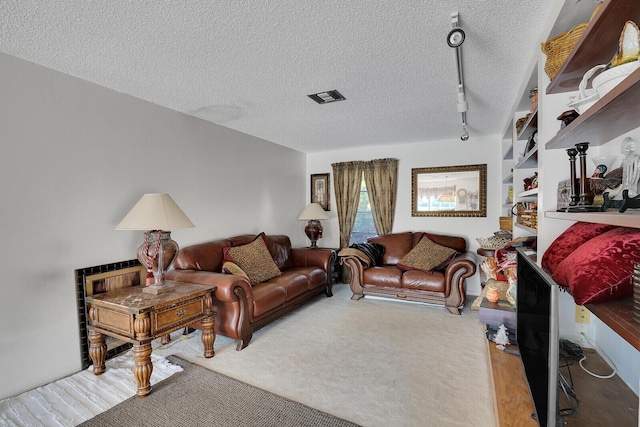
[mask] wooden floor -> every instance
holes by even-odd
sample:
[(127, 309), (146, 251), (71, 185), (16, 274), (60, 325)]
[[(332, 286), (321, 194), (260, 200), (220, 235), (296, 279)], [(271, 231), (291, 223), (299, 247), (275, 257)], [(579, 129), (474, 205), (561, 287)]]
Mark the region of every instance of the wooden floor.
[[(494, 342), (487, 340), (487, 346), (489, 354), (492, 384), (494, 392), (494, 408), (498, 426), (508, 426), (535, 427), (539, 425), (531, 416), (534, 411), (520, 357), (497, 349)], [(511, 345), (507, 347), (514, 350), (516, 347)]]
[[(565, 417), (565, 426), (621, 426), (638, 427), (638, 397), (617, 375), (610, 379), (598, 379), (585, 372), (579, 365), (576, 360), (569, 368), (574, 381), (574, 390), (580, 402), (575, 415)], [(607, 377), (613, 370), (594, 349), (582, 349), (587, 357), (583, 364), (590, 372)], [(568, 379), (567, 368), (560, 368), (561, 373)], [(561, 409), (566, 402), (563, 396), (559, 396)]]
[[(585, 372), (576, 361), (570, 361), (569, 368), (563, 367), (561, 361), (561, 373), (569, 382), (569, 370), (573, 379), (573, 389), (579, 401), (576, 414), (564, 417), (564, 426), (595, 426), (638, 427), (638, 397), (617, 375), (610, 379), (598, 379)], [(499, 426), (538, 426), (537, 422), (531, 418), (533, 408), (520, 357), (496, 349), (495, 343), (487, 341), (494, 394), (494, 401), (497, 421)], [(582, 363), (585, 367), (596, 374), (606, 376), (613, 371), (609, 366), (593, 349), (583, 349), (587, 359)], [(571, 407), (560, 390), (559, 406), (563, 409)]]

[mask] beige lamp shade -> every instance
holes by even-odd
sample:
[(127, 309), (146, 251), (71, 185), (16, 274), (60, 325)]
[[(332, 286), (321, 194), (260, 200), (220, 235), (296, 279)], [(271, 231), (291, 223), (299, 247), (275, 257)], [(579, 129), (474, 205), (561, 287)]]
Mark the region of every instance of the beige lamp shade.
[(144, 194), (117, 226), (116, 229), (123, 230), (166, 230), (178, 228), (191, 228), (195, 226), (174, 201), (169, 194), (151, 193)]
[(325, 220), (330, 219), (329, 215), (323, 209), (320, 204), (316, 203), (310, 203), (297, 218), (299, 220)]
[[(143, 288), (141, 292), (156, 294), (172, 291), (176, 285), (165, 281), (164, 276), (178, 253), (180, 247), (171, 237), (169, 229), (178, 228), (190, 228), (195, 226), (168, 194), (151, 193), (144, 194), (115, 229), (124, 230), (146, 230), (144, 242), (138, 246), (137, 255), (138, 259), (147, 269), (147, 286)], [(151, 283), (151, 275), (155, 283)]]

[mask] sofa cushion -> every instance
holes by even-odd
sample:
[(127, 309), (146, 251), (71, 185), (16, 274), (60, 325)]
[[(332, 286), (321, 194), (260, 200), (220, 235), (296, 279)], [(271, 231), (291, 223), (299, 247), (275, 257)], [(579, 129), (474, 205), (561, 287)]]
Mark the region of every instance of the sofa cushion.
[(253, 319), (263, 316), (279, 308), (284, 307), (286, 299), (286, 290), (280, 285), (269, 281), (267, 282), (259, 283), (252, 287), (253, 301)]
[(455, 236), (445, 235), (423, 232), (415, 232), (414, 234), (412, 247), (417, 245), (424, 235), (436, 243), (456, 250), (461, 253), (467, 251), (466, 241), (464, 238)]
[(457, 250), (435, 243), (425, 235), (416, 246), (405, 256), (398, 262), (397, 266), (405, 270), (420, 270), (426, 272), (442, 268), (457, 254)]
[(632, 296), (633, 290), (632, 278), (634, 271), (634, 266), (640, 262), (640, 229), (621, 227), (617, 227), (593, 238), (584, 243), (558, 264), (552, 276), (557, 283), (569, 287), (576, 304), (581, 305), (592, 303), (603, 302)]
[(406, 255), (410, 252), (413, 247), (413, 232), (403, 232), (401, 233), (394, 233), (375, 237), (368, 240), (371, 243), (377, 243), (382, 245), (385, 249), (381, 262), (382, 265), (395, 265)]
[(554, 240), (547, 250), (545, 251), (541, 261), (541, 266), (552, 275), (555, 271), (557, 266), (561, 262), (581, 245), (591, 239), (616, 227), (615, 226), (606, 224), (601, 224), (581, 222), (577, 222), (568, 228)]
[(436, 271), (427, 273), (420, 270), (411, 270), (405, 272), (402, 277), (402, 288), (406, 289), (442, 293), (445, 291), (445, 280), (443, 272)]
[(223, 263), (223, 249), (231, 244), (230, 240), (222, 239), (198, 244), (190, 246), (184, 248), (180, 248), (178, 255), (173, 263), (173, 267), (177, 270), (195, 270), (215, 272), (221, 272), (221, 267)]
[(224, 248), (224, 255), (225, 261), (229, 261), (238, 265), (241, 270), (245, 272), (251, 283), (255, 284), (263, 282), (280, 275), (281, 273), (271, 256), (266, 244), (266, 238), (264, 233), (260, 233), (252, 242), (245, 245)]
[(376, 267), (372, 267), (363, 271), (363, 283), (364, 287), (386, 287), (401, 288), (402, 276), (403, 271), (395, 266), (380, 266)]
[(278, 285), (284, 289), (285, 293), (285, 300), (289, 301), (309, 290), (309, 281), (306, 275), (292, 269), (288, 269), (280, 275), (269, 280), (269, 283), (273, 283)]

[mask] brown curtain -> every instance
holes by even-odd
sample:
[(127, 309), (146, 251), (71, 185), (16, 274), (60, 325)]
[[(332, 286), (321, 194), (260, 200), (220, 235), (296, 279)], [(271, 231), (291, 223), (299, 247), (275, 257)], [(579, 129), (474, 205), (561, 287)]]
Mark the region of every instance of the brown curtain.
[(397, 180), (397, 171), (398, 159), (377, 159), (366, 162), (364, 168), (364, 177), (371, 208), (374, 224), (378, 235), (384, 235), (392, 232), (396, 202)]
[(355, 222), (359, 201), (360, 188), (364, 166), (364, 162), (356, 161), (350, 162), (336, 163), (332, 164), (334, 183), (334, 189), (336, 201), (336, 208), (339, 225), (340, 237), (340, 247), (344, 248), (348, 247), (352, 230)]

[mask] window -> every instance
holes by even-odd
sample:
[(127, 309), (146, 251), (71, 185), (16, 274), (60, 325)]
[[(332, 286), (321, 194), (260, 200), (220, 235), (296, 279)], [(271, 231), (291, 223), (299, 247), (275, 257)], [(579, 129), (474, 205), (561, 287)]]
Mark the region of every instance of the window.
[(354, 226), (351, 235), (349, 244), (358, 243), (365, 243), (368, 238), (377, 236), (377, 232), (375, 228), (371, 211), (371, 207), (365, 182), (363, 177), (361, 184), (359, 199), (359, 203)]

